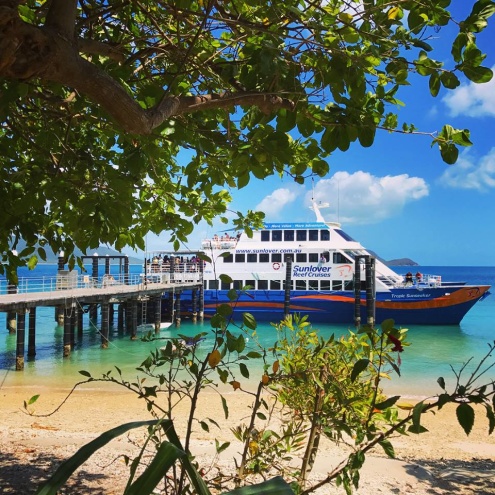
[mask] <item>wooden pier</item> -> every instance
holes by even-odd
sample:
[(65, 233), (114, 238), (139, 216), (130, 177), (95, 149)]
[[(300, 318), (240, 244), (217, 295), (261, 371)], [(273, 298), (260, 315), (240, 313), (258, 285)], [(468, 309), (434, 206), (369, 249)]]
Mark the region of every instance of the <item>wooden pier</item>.
[[(10, 333), (16, 333), (16, 370), (24, 370), (26, 332), (28, 337), (27, 356), (33, 358), (36, 353), (36, 309), (40, 307), (54, 307), (54, 319), (64, 328), (63, 341), (63, 356), (69, 356), (74, 345), (76, 329), (81, 336), (83, 329), (83, 314), (89, 313), (90, 322), (96, 325), (100, 308), (100, 330), (103, 348), (108, 348), (109, 330), (117, 313), (118, 329), (125, 328), (132, 339), (136, 338), (138, 324), (153, 324), (155, 333), (159, 333), (162, 322), (162, 300), (165, 294), (169, 294), (168, 301), (164, 301), (170, 313), (170, 322), (179, 327), (181, 321), (180, 302), (180, 293), (185, 290), (191, 290), (197, 303), (198, 310), (192, 315), (193, 319), (203, 318), (203, 291), (202, 270), (194, 270), (176, 265), (170, 270), (150, 274), (130, 275), (127, 270), (119, 276), (110, 275), (107, 261), (103, 277), (98, 277), (98, 262), (93, 260), (93, 276), (62, 270), (64, 264), (60, 263), (56, 277), (45, 278), (36, 284), (34, 279), (26, 279), (32, 282), (30, 286), (21, 283), (19, 287), (9, 285), (0, 294), (0, 311), (7, 314), (7, 328)], [(119, 306), (116, 313), (114, 305)]]

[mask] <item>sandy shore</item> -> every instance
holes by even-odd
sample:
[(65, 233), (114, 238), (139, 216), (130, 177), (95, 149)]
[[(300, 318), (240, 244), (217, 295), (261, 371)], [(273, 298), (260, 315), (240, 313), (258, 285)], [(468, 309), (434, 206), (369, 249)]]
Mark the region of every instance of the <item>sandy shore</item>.
[[(42, 415), (51, 412), (65, 397), (68, 390), (38, 387), (34, 389), (3, 386), (0, 391), (0, 493), (29, 495), (35, 493), (40, 481), (46, 478), (58, 464), (100, 433), (121, 423), (150, 418), (143, 401), (111, 384), (88, 384), (79, 389), (56, 415), (45, 417), (31, 416), (22, 411), (23, 401), (40, 392), (41, 397), (33, 407), (35, 414)], [(495, 435), (488, 436), (486, 415), (483, 410), (477, 410), (475, 429), (467, 437), (458, 424), (453, 407), (445, 407), (440, 413), (427, 415), (422, 422), (430, 431), (421, 435), (403, 436), (393, 439), (397, 459), (388, 459), (380, 450), (369, 455), (362, 471), (360, 488), (356, 493), (366, 495), (389, 494), (445, 495), (455, 492), (459, 494), (495, 494)], [(228, 420), (224, 420), (220, 397), (214, 393), (206, 393), (200, 405), (201, 418), (213, 418), (222, 426), (207, 433), (198, 426), (191, 449), (203, 464), (233, 466), (232, 459), (240, 450), (229, 429), (247, 420), (246, 398), (238, 391), (227, 391), (230, 414)], [(61, 494), (119, 494), (125, 485), (127, 469), (122, 459), (122, 453), (130, 455), (137, 449), (130, 439), (136, 438), (137, 433), (130, 437), (120, 437), (87, 462), (73, 477)], [(325, 444), (318, 458), (313, 475), (316, 480), (345, 458), (345, 448)], [(214, 455), (214, 439), (234, 442), (217, 460)], [(183, 430), (185, 413), (179, 409), (175, 418), (179, 434)], [(328, 486), (318, 494), (344, 494), (344, 489)]]

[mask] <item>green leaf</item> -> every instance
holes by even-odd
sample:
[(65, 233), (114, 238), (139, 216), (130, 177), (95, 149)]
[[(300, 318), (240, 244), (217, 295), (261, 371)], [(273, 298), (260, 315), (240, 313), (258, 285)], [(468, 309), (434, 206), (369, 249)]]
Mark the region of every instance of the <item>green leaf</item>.
[(225, 419), (228, 419), (229, 413), (228, 405), (226, 400), (222, 395), (221, 398), (222, 406), (224, 413)]
[(395, 452), (393, 446), (389, 440), (386, 439), (381, 441), (380, 440), (379, 444), (383, 449), (386, 454), (389, 458), (395, 458)]
[(440, 80), (444, 87), (448, 89), (453, 89), (457, 88), (460, 84), (460, 82), (458, 78), (454, 73), (450, 72), (443, 72), (440, 76)]
[(154, 489), (163, 478), (165, 472), (175, 464), (176, 460), (187, 456), (185, 452), (179, 449), (171, 443), (167, 442), (162, 442), (158, 448), (152, 460), (145, 470), (126, 491), (126, 495), (150, 495), (154, 493)]
[(79, 373), (80, 374), (87, 377), (91, 378), (92, 376), (88, 371), (84, 370), (80, 370)]
[(373, 144), (376, 132), (376, 127), (372, 126), (362, 126), (358, 128), (358, 139), (362, 147), (369, 147)]
[(433, 97), (435, 97), (438, 95), (441, 85), (441, 80), (439, 75), (438, 72), (433, 72), (430, 77), (429, 82), (429, 86), (430, 92)]
[(243, 363), (239, 363), (240, 372), (244, 378), (249, 379), (250, 373), (249, 375), (249, 370), (245, 364)]
[(457, 36), (453, 44), (451, 52), (453, 57), (456, 63), (457, 62), (458, 63), (462, 61), (462, 52), (468, 41), (468, 37), (466, 33), (462, 32), (460, 32)]
[(219, 454), (225, 450), (230, 446), (230, 442), (224, 442), (224, 443), (220, 445), (217, 439), (215, 439), (215, 443), (216, 453)]
[(259, 484), (245, 486), (225, 493), (222, 495), (290, 495), (294, 495), (294, 492), (288, 483), (281, 477), (275, 477), (275, 478), (265, 481)]
[(467, 78), (476, 83), (484, 83), (488, 82), (492, 79), (493, 75), (492, 70), (486, 67), (480, 66), (473, 66), (467, 65), (462, 67), (463, 72)]
[(458, 159), (459, 151), (457, 147), (453, 144), (449, 143), (440, 143), (439, 145), (442, 158), (446, 163), (451, 165), (455, 163)]
[(394, 405), (400, 398), (400, 396), (394, 396), (389, 398), (384, 401), (377, 404), (376, 403), (374, 407), (379, 410), (384, 410)]
[(445, 381), (443, 377), (439, 377), (437, 380), (437, 382), (442, 389), (445, 390), (446, 386)]
[(223, 283), (227, 284), (231, 284), (233, 281), (233, 280), (229, 275), (225, 274), (221, 274), (219, 277), (219, 278)]
[(456, 409), (456, 415), (459, 423), (464, 430), (467, 436), (472, 430), (473, 424), (474, 426), (475, 414), (474, 409), (469, 404), (465, 403), (461, 403)]
[(489, 423), (489, 433), (487, 434), (491, 435), (493, 432), (495, 428), (495, 415), (493, 410), (491, 406), (487, 404), (485, 404), (486, 411), (486, 415)]
[(358, 360), (354, 365), (351, 374), (351, 382), (354, 382), (357, 378), (363, 371), (367, 369), (368, 365), (370, 364), (370, 360), (368, 359), (363, 359), (365, 358)]
[(115, 438), (127, 432), (132, 429), (149, 426), (154, 426), (161, 422), (158, 420), (149, 420), (147, 421), (140, 421), (127, 423), (107, 431), (92, 441), (82, 447), (71, 457), (62, 463), (51, 477), (44, 483), (41, 486), (36, 493), (36, 495), (56, 495), (60, 489), (74, 472), (78, 468), (94, 453)]
[(242, 316), (242, 321), (245, 326), (252, 330), (256, 330), (256, 328), (258, 325), (254, 316), (250, 313), (243, 313)]
[(427, 431), (427, 429), (420, 425), (421, 420), (421, 416), (426, 406), (423, 401), (417, 403), (413, 409), (412, 419), (412, 423), (408, 430), (414, 433), (418, 434)]

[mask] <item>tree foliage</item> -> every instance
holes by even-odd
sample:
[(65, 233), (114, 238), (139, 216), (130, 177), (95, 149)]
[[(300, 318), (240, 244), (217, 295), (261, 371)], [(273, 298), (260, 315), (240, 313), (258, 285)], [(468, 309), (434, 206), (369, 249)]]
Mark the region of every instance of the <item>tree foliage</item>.
[[(325, 175), (329, 169), (325, 158), (336, 149), (346, 151), (353, 142), (372, 146), (377, 129), (414, 133), (414, 125), (400, 124), (395, 110), (401, 103), (397, 94), (416, 74), (428, 78), (431, 95), (459, 86), (461, 74), (477, 84), (490, 80), (493, 72), (482, 65), (484, 58), (475, 41), (495, 9), (495, 3), (487, 0), (474, 1), (467, 19), (453, 19), (449, 10), (450, 0), (331, 0), (270, 2), (263, 0), (104, 1), (100, 0), (0, 0), (0, 210), (0, 247), (4, 255), (0, 269), (44, 257), (46, 248), (71, 254), (74, 245), (85, 251), (102, 243), (143, 248), (145, 233), (169, 230), (176, 245), (185, 240), (197, 222), (224, 216), (231, 197), (229, 191), (274, 174), (288, 174), (301, 184), (309, 174)], [(431, 136), (446, 163), (456, 162), (458, 145), (470, 145), (469, 132), (447, 126)], [(458, 30), (452, 42), (451, 60), (435, 60), (431, 37), (450, 24)], [(249, 211), (236, 219), (236, 228), (258, 223), (263, 216)], [(10, 252), (22, 237), (28, 245), (16, 258)]]

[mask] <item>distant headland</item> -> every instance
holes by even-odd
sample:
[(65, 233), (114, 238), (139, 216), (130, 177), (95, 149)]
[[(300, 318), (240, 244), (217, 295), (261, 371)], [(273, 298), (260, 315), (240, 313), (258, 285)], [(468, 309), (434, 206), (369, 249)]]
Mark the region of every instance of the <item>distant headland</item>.
[(420, 265), (416, 262), (408, 258), (398, 258), (400, 259), (395, 259), (387, 261), (383, 262), (388, 266), (418, 266)]

